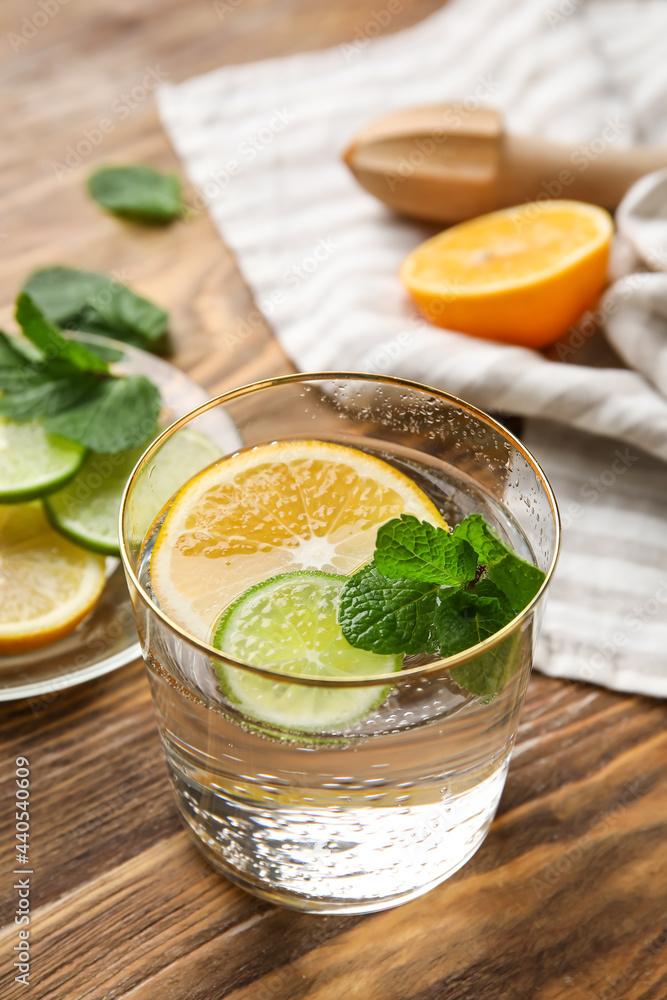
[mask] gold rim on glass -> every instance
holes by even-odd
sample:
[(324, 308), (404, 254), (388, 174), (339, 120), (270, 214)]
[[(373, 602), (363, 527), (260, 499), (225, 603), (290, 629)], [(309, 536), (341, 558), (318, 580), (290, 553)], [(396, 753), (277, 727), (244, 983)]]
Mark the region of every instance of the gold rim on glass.
[[(369, 373), (326, 371), (286, 375), (247, 384), (211, 399), (177, 420), (161, 433), (142, 455), (129, 478), (122, 497), (119, 516), (120, 555), (125, 571), (140, 598), (147, 608), (184, 641), (205, 655), (231, 666), (269, 679), (310, 686), (336, 688), (378, 686), (389, 684), (394, 686), (405, 678), (413, 678), (455, 668), (481, 655), (499, 644), (527, 620), (551, 581), (558, 558), (560, 546), (560, 518), (554, 494), (546, 475), (536, 460), (520, 441), (500, 423), (481, 410), (455, 396), (430, 386), (406, 379)], [(123, 525), (128, 498), (134, 483), (148, 461), (174, 433), (197, 417), (218, 406), (260, 390), (297, 382), (334, 381), (352, 381), (356, 380), (403, 387), (433, 396), (471, 414), (496, 431), (516, 448), (534, 472), (547, 497), (555, 527), (554, 550), (541, 587), (526, 608), (498, 632), (478, 644), (452, 656), (396, 672), (349, 678), (290, 675), (228, 658), (218, 650), (193, 636), (172, 620), (159, 608), (141, 584), (132, 567), (125, 543)]]

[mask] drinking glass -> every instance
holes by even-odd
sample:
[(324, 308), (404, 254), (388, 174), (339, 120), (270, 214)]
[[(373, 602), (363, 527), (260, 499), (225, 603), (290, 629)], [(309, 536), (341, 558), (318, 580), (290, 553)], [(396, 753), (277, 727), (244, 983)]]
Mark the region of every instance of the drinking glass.
[[(546, 477), (526, 448), (495, 419), (444, 392), (398, 378), (344, 373), (316, 373), (280, 377), (229, 391), (175, 422), (142, 456), (127, 486), (121, 510), (121, 550), (176, 803), (189, 834), (214, 868), (253, 894), (294, 909), (324, 913), (374, 911), (401, 903), (428, 891), (462, 866), (480, 846), (493, 818), (504, 785), (548, 587), (557, 557), (560, 530), (556, 503)], [(354, 447), (386, 460), (423, 488), (451, 526), (473, 512), (481, 513), (510, 547), (545, 571), (545, 581), (535, 599), (505, 628), (479, 645), (446, 659), (423, 655), (407, 657), (399, 673), (350, 678), (285, 675), (232, 660), (188, 632), (165, 614), (150, 590), (150, 550), (166, 507), (159, 487), (161, 456), (166, 441), (186, 428), (208, 434), (217, 414), (236, 427), (239, 451), (275, 441), (315, 439)], [(316, 685), (327, 699), (339, 699), (362, 687), (391, 691), (367, 717), (336, 730), (286, 729), (247, 717), (222, 691), (215, 668), (253, 673), (273, 685)]]

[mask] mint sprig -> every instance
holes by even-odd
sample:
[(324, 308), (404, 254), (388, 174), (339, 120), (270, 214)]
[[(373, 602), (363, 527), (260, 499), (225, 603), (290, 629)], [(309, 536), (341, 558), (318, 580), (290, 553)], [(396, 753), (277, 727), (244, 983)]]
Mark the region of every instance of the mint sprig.
[(521, 559), (511, 552), (488, 569), (488, 580), (494, 584), (505, 596), (514, 613), (518, 614), (530, 602), (542, 585), (545, 575), (539, 568)]
[(351, 645), (381, 654), (414, 654), (426, 651), (435, 652), (433, 628), (441, 585), (406, 578), (392, 579), (382, 575), (373, 561), (353, 575), (343, 589), (339, 606), (338, 619), (345, 637)]
[(480, 563), (488, 566), (493, 565), (505, 557), (510, 550), (503, 544), (493, 529), (480, 514), (471, 514), (452, 530), (452, 538), (463, 539), (471, 545), (478, 557)]
[(145, 376), (117, 376), (110, 372), (108, 362), (82, 344), (64, 337), (59, 329), (46, 318), (29, 295), (23, 292), (17, 298), (16, 317), (27, 343), (0, 332), (0, 416), (20, 422), (42, 418), (47, 433), (59, 434), (97, 452), (115, 453), (143, 444), (155, 431), (160, 405), (160, 392)]
[(15, 317), (25, 337), (35, 346), (47, 363), (44, 367), (53, 371), (56, 367), (65, 375), (81, 373), (108, 373), (108, 364), (80, 343), (65, 338), (59, 329), (46, 319), (29, 294), (20, 293), (16, 301)]
[(102, 274), (61, 266), (54, 266), (40, 269), (32, 273), (24, 284), (23, 291), (29, 295), (44, 316), (59, 327), (104, 335), (154, 351), (163, 351), (166, 346), (166, 334), (168, 323), (168, 313), (143, 297), (137, 295), (115, 278)]
[[(351, 645), (381, 654), (438, 654), (447, 658), (481, 643), (509, 624), (532, 600), (545, 580), (545, 573), (510, 550), (481, 516), (473, 513), (451, 532), (407, 514), (388, 522), (379, 529), (373, 561), (351, 576), (341, 594), (338, 617), (344, 636)], [(456, 681), (478, 695), (492, 696), (504, 685), (511, 670), (516, 669), (515, 636), (510, 636), (497, 647), (451, 672)]]
[(462, 687), (487, 701), (492, 700), (502, 689), (522, 664), (522, 658), (528, 655), (521, 641), (521, 633), (516, 631), (488, 651), (471, 659), (450, 671), (452, 678)]
[(399, 577), (454, 586), (474, 578), (477, 565), (477, 557), (474, 549), (464, 538), (455, 536), (427, 522), (422, 522), (412, 515), (403, 515), (382, 526), (378, 532), (374, 561), (380, 573), (391, 578)]

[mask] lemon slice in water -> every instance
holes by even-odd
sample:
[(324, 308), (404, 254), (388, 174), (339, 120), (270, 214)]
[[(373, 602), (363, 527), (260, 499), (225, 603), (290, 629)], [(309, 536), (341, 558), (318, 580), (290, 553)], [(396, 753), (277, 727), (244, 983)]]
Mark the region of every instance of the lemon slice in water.
[(437, 509), (414, 482), (386, 462), (351, 447), (315, 440), (303, 440), (258, 446), (215, 463), (185, 484), (175, 497), (156, 536), (150, 563), (150, 581), (154, 596), (168, 617), (199, 639), (208, 643), (219, 616), (230, 603), (252, 586), (278, 574), (306, 569), (348, 575), (372, 558), (378, 528), (383, 522), (407, 512), (441, 527), (446, 525)]

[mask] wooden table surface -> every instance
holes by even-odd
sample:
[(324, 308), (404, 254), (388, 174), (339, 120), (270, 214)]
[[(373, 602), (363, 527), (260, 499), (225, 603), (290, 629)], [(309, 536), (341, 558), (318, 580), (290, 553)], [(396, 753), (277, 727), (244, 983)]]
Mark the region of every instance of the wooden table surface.
[[(500, 812), (483, 847), (465, 869), (425, 897), (398, 909), (367, 917), (315, 917), (290, 913), (254, 899), (209, 870), (181, 828), (172, 804), (143, 667), (134, 663), (106, 677), (46, 698), (6, 705), (2, 711), (0, 847), (0, 994), (4, 1000), (27, 996), (39, 1000), (220, 1000), (362, 999), (369, 1000), (664, 1000), (667, 996), (667, 796), (665, 708), (662, 703), (535, 675), (531, 681)], [(358, 0), (220, 0), (208, 0), (39, 0), (3, 0), (2, 11), (3, 68), (0, 160), (0, 325), (11, 324), (11, 302), (29, 270), (55, 262), (113, 272), (170, 311), (176, 362), (213, 391), (291, 368), (268, 329), (257, 327), (251, 339), (224, 342), (223, 335), (252, 310), (249, 294), (205, 213), (163, 231), (122, 225), (93, 207), (83, 192), (84, 175), (98, 161), (127, 161), (179, 169), (157, 118), (148, 77), (177, 81), (221, 65), (347, 42), (387, 3)], [(31, 768), (31, 970), (29, 987), (15, 982), (14, 795), (14, 760), (26, 756)], [(403, 28), (438, 7), (438, 0), (401, 0), (387, 30)], [(104, 116), (114, 127), (78, 163), (68, 154)]]

